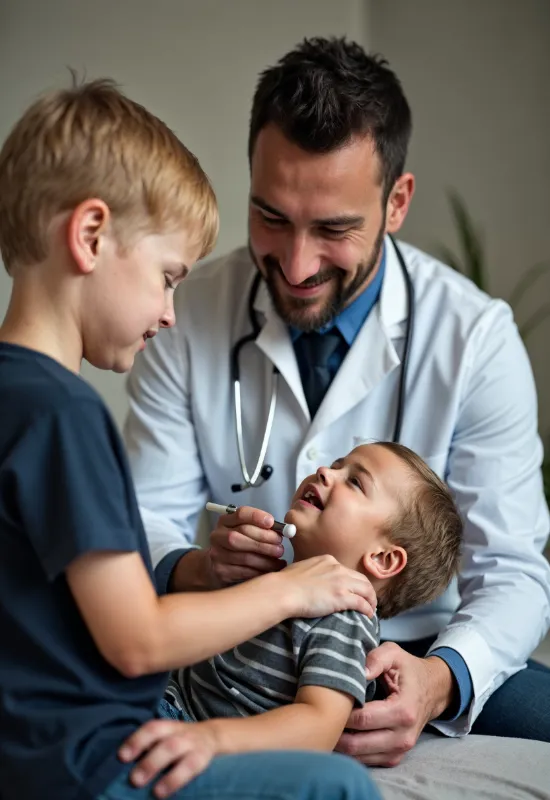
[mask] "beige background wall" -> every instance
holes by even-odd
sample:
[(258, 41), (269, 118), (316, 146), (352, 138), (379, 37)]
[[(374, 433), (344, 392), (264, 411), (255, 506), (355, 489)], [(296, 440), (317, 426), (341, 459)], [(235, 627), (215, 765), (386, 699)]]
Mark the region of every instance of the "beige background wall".
[[(371, 5), (369, 36), (373, 48), (385, 54), (402, 80), (414, 114), (414, 132), (409, 162), (418, 179), (418, 190), (402, 235), (427, 250), (433, 250), (434, 242), (443, 241), (454, 247), (456, 241), (444, 192), (446, 187), (457, 187), (484, 230), (490, 266), (490, 288), (493, 295), (507, 298), (526, 266), (550, 257), (550, 0), (374, 0)], [(550, 318), (528, 342), (539, 390), (541, 429), (550, 432)], [(550, 300), (550, 274), (531, 293), (517, 318), (525, 320), (531, 311)]]
[[(346, 34), (362, 41), (365, 25), (363, 0), (161, 0), (29, 0), (0, 0), (0, 141), (34, 96), (44, 89), (68, 83), (67, 65), (90, 77), (109, 76), (115, 78), (130, 96), (149, 107), (170, 125), (198, 157), (212, 179), (221, 207), (221, 231), (216, 253), (221, 254), (245, 242), (248, 181), (246, 146), (250, 103), (258, 73), (307, 35)], [(102, 393), (120, 423), (127, 409), (123, 378), (84, 367), (84, 372)], [(5, 313), (10, 284), (2, 269), (0, 273), (0, 317)]]
[[(216, 253), (223, 253), (244, 241), (248, 176), (245, 151), (250, 101), (258, 72), (306, 35), (344, 33), (385, 54), (402, 79), (413, 108), (415, 126), (410, 163), (418, 178), (418, 191), (403, 235), (429, 250), (438, 241), (455, 242), (444, 194), (446, 185), (458, 188), (485, 229), (491, 265), (491, 288), (494, 294), (506, 296), (525, 265), (550, 256), (550, 203), (547, 192), (550, 175), (549, 131), (550, 127), (550, 2), (546, 0), (276, 0), (94, 0), (0, 0), (0, 141), (31, 99), (42, 89), (66, 83), (68, 65), (92, 77), (110, 75), (119, 81), (127, 92), (164, 118), (196, 153), (212, 179), (220, 201), (222, 228)], [(550, 335), (550, 324), (529, 345), (540, 389), (542, 426), (550, 429), (550, 368), (546, 344)], [(85, 373), (104, 395), (120, 423), (126, 410), (123, 378), (86, 369)], [(0, 316), (6, 308), (10, 280), (0, 272)], [(529, 301), (550, 294), (550, 279)]]

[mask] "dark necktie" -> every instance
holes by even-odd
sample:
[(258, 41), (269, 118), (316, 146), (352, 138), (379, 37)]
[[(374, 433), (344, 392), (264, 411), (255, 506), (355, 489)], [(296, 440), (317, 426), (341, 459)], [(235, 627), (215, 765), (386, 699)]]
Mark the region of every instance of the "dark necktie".
[(313, 419), (332, 380), (334, 374), (329, 368), (329, 362), (331, 357), (336, 351), (340, 343), (344, 341), (338, 329), (334, 328), (330, 331), (323, 334), (317, 332), (303, 333), (295, 343), (301, 349), (302, 357), (302, 382), (311, 417)]

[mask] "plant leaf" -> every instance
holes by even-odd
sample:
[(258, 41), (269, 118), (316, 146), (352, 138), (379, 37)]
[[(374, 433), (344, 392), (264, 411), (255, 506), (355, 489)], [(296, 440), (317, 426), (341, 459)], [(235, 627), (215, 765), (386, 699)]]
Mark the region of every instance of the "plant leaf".
[(482, 240), (480, 235), (476, 230), (473, 220), (460, 195), (455, 190), (449, 190), (448, 196), (452, 214), (456, 225), (460, 244), (463, 254), (464, 271), (480, 289), (487, 290), (488, 285)]
[(546, 262), (542, 262), (534, 265), (529, 268), (518, 282), (510, 296), (509, 301), (510, 306), (515, 310), (531, 286), (543, 275), (547, 272), (550, 272), (550, 263)]

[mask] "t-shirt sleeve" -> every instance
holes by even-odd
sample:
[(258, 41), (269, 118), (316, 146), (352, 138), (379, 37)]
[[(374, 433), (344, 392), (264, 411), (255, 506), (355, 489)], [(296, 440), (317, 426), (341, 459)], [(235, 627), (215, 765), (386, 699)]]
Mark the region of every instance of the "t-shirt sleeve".
[(368, 652), (379, 645), (379, 627), (376, 618), (372, 620), (356, 611), (345, 611), (319, 619), (305, 635), (300, 649), (298, 686), (313, 685), (334, 689), (351, 695), (355, 701), (354, 706), (360, 707), (373, 696), (375, 689), (375, 682), (366, 680), (366, 657)]
[(135, 517), (131, 512), (133, 487), (120, 438), (108, 413), (99, 400), (83, 399), (78, 402), (70, 401), (57, 410), (42, 414), (29, 429), (18, 447), (12, 466), (16, 501), (23, 529), (49, 580), (54, 580), (75, 558), (88, 552), (100, 550), (133, 551), (139, 549), (139, 536)]

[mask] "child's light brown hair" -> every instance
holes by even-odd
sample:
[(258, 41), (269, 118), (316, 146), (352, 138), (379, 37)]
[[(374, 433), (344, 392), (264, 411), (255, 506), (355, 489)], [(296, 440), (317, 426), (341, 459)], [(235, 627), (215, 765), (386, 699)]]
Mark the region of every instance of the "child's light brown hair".
[(13, 128), (0, 152), (0, 251), (8, 273), (18, 264), (34, 264), (42, 261), (48, 256), (48, 229), (55, 214), (71, 210), (86, 199), (99, 197), (110, 207), (115, 232), (122, 247), (126, 247), (137, 233), (185, 231), (203, 258), (213, 247), (218, 233), (218, 212), (214, 192), (197, 159), (165, 124), (139, 104), (125, 97), (111, 80), (103, 79), (77, 85), (73, 75), (73, 87), (47, 94), (32, 104)]
[(399, 500), (402, 512), (388, 523), (385, 533), (392, 543), (405, 549), (407, 553), (407, 563), (403, 571), (390, 580), (378, 596), (378, 613), (381, 618), (388, 618), (414, 607), (430, 602), (442, 593), (459, 570), (463, 528), (463, 523), (449, 489), (418, 455), (402, 444), (380, 441), (379, 445), (391, 451), (408, 466), (411, 476), (411, 482)]

